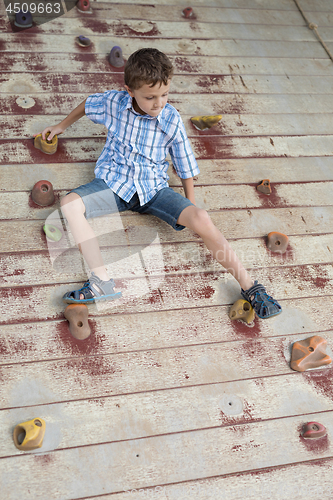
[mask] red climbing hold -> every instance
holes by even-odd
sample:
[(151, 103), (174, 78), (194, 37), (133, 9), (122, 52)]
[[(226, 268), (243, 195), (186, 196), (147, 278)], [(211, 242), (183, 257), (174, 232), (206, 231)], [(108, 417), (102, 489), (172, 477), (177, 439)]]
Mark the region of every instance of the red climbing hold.
[(327, 434), (326, 428), (321, 424), (317, 422), (310, 422), (303, 426), (303, 435), (302, 433), (303, 438), (308, 439), (317, 439), (323, 437)]
[(188, 7), (186, 8), (182, 11), (182, 15), (186, 18), (189, 18), (193, 16), (193, 11), (192, 7)]
[(55, 199), (52, 184), (46, 180), (42, 180), (37, 182), (34, 186), (32, 190), (31, 196), (33, 201), (38, 205), (43, 206), (48, 206), (53, 204)]

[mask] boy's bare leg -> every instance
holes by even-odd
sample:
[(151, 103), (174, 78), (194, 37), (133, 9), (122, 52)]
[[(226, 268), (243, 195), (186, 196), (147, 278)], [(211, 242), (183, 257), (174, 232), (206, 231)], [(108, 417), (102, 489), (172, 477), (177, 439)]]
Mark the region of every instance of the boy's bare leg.
[(254, 283), (228, 242), (222, 234), (213, 223), (206, 211), (195, 206), (189, 206), (182, 211), (178, 219), (177, 223), (183, 225), (197, 233), (202, 239), (213, 256), (228, 272), (232, 274), (239, 283), (243, 290), (247, 290), (252, 287)]
[(75, 193), (70, 193), (61, 200), (61, 205), (62, 211), (68, 222), (71, 232), (78, 247), (91, 271), (92, 271), (102, 280), (107, 282), (110, 278), (105, 267), (97, 239), (93, 230), (85, 217), (85, 207), (81, 197)]

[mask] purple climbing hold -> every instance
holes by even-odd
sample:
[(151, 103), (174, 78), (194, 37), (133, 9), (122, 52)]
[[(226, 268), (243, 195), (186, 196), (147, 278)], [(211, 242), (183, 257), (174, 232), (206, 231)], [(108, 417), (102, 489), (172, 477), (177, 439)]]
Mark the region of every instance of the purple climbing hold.
[(25, 12), (21, 10), (15, 14), (15, 20), (14, 22), (15, 26), (23, 28), (28, 28), (32, 27), (33, 23), (33, 20), (32, 15), (29, 11)]
[(81, 35), (76, 38), (76, 40), (78, 45), (82, 47), (87, 47), (91, 45), (91, 43), (90, 39), (82, 35)]
[(122, 49), (118, 46), (114, 46), (111, 50), (109, 57), (109, 61), (111, 65), (117, 68), (124, 66), (124, 60), (122, 54)]

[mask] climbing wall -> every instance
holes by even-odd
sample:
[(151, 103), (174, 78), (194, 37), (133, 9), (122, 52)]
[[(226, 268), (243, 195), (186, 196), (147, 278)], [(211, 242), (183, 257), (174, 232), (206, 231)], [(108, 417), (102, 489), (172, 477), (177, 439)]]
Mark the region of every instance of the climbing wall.
[[(115, 2), (90, 1), (90, 11), (79, 12), (76, 7), (52, 21), (24, 30), (12, 27), (1, 4), (0, 87), (1, 118), (0, 161), (0, 267), (1, 334), (0, 339), (0, 497), (7, 500), (150, 499), (287, 500), (325, 500), (333, 497), (333, 373), (331, 365), (302, 372), (290, 369), (291, 345), (315, 335), (327, 340), (327, 354), (332, 356), (333, 340), (332, 196), (333, 174), (333, 62), (293, 0), (194, 0), (192, 17), (183, 17), (184, 0), (122, 1)], [(49, 155), (34, 147), (33, 135), (58, 122), (90, 94), (123, 87), (123, 68), (111, 68), (107, 57), (114, 45), (121, 46), (125, 59), (139, 47), (156, 47), (168, 55), (176, 67), (169, 100), (181, 113), (202, 173), (194, 179), (197, 205), (207, 210), (215, 224), (222, 231), (254, 279), (259, 279), (280, 302), (284, 313), (268, 320), (255, 319), (252, 325), (228, 319), (231, 305), (240, 297), (238, 284), (213, 260), (198, 236), (187, 230), (178, 233), (153, 217), (128, 214), (93, 220), (105, 261), (123, 298), (107, 304), (89, 307), (90, 337), (77, 341), (70, 333), (61, 295), (82, 285), (88, 273), (59, 210), (59, 199), (69, 190), (93, 179), (94, 165), (105, 143), (105, 130), (84, 117), (61, 135), (56, 153)], [(329, 0), (298, 0), (307, 19), (316, 26), (329, 51), (333, 52), (333, 3)], [(45, 421), (43, 447), (25, 452), (13, 446), (14, 427), (33, 418)], [(56, 201), (49, 207), (39, 207), (31, 199), (31, 189), (40, 180), (52, 182)], [(272, 253), (267, 247), (267, 234), (274, 230), (289, 236), (289, 244), (284, 254)], [(194, 116), (220, 114), (223, 120), (209, 130), (198, 131), (189, 120)], [(314, 440), (303, 437), (305, 425), (314, 421), (326, 428), (326, 435)], [(57, 224), (63, 233), (59, 243), (45, 239), (44, 223)], [(255, 189), (263, 179), (270, 179), (272, 191), (268, 196)], [(183, 194), (180, 182), (170, 166), (170, 186)], [(81, 35), (91, 39), (89, 47), (79, 47), (74, 39)]]

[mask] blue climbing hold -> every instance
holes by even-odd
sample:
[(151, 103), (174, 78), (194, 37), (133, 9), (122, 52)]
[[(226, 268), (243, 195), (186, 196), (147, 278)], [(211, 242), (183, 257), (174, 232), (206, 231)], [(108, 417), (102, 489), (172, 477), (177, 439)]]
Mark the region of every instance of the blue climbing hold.
[(15, 14), (15, 20), (14, 22), (15, 26), (23, 28), (28, 28), (32, 27), (33, 23), (33, 20), (32, 15), (29, 11), (25, 12), (24, 13), (21, 9), (19, 12)]
[(122, 49), (118, 46), (114, 46), (111, 50), (109, 57), (109, 61), (111, 65), (117, 68), (124, 66), (124, 60), (122, 54)]

